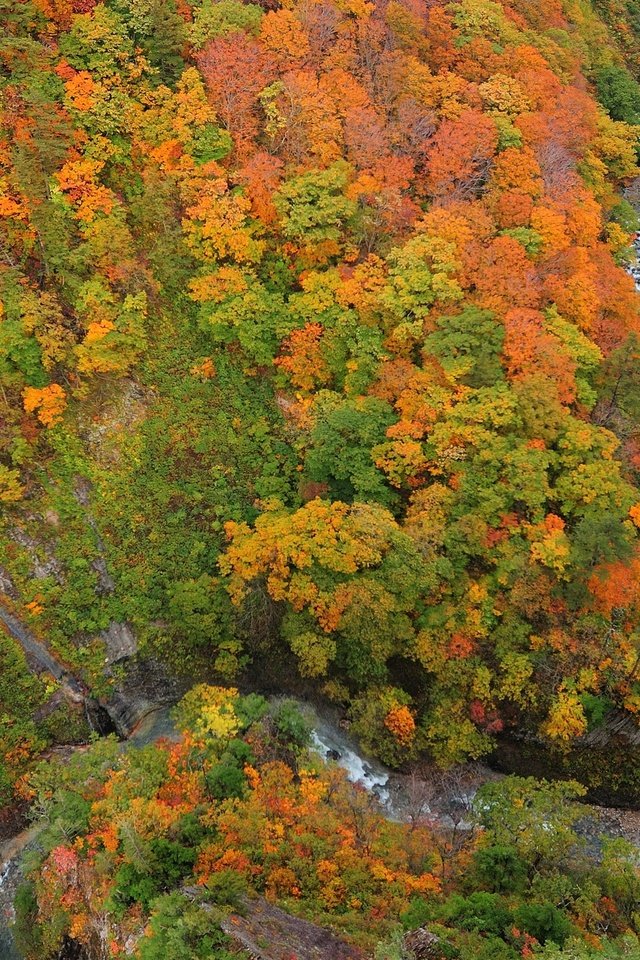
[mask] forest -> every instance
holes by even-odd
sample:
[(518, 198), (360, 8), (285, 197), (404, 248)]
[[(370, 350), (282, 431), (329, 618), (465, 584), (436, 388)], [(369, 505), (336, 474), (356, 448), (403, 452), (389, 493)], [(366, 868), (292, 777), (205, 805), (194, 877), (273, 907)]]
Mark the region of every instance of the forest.
[[(443, 957), (486, 960), (538, 955), (552, 960), (638, 956), (637, 856), (620, 850), (581, 860), (572, 821), (560, 824), (558, 845), (542, 863), (520, 834), (543, 839), (535, 810), (588, 797), (640, 808), (640, 311), (634, 278), (640, 203), (640, 2), (624, 0), (0, 0), (0, 620), (0, 827), (18, 811), (46, 824), (40, 862), (31, 864), (20, 923), (28, 960), (56, 960), (78, 942), (90, 960), (135, 953), (141, 960), (227, 957), (220, 917), (255, 895), (336, 931), (368, 956), (403, 957), (400, 931), (428, 926)], [(516, 776), (475, 807), (473, 829), (444, 877), (437, 872), (433, 825), (390, 824), (330, 767), (309, 761), (308, 734), (280, 731), (271, 712), (245, 718), (246, 699), (277, 692), (331, 703), (364, 751), (401, 772), (425, 758), (444, 770), (483, 758), (512, 773), (541, 772), (541, 781)], [(199, 719), (192, 693), (178, 710), (183, 739), (124, 753), (107, 737), (62, 767), (50, 758), (101, 733), (84, 701), (107, 713), (136, 663), (141, 675), (163, 669), (181, 693), (193, 685), (210, 720)], [(207, 889), (208, 905), (184, 897), (186, 883)], [(344, 861), (335, 877), (336, 838), (344, 827)], [(503, 826), (522, 807), (532, 822)], [(352, 817), (371, 823), (364, 841)]]
[[(348, 783), (336, 764), (325, 766), (309, 750), (309, 729), (294, 702), (283, 700), (274, 707), (254, 693), (243, 697), (233, 688), (196, 685), (178, 706), (176, 720), (183, 737), (123, 754), (113, 737), (76, 756), (63, 773), (43, 764), (26, 782), (44, 824), (37, 853), (29, 854), (33, 879), (18, 890), (17, 938), (28, 960), (79, 955), (64, 951), (70, 940), (83, 945), (91, 958), (134, 956), (144, 960), (248, 960), (252, 957), (400, 960), (510, 960), (538, 957), (548, 960), (617, 960), (640, 957), (640, 876), (637, 870), (637, 849), (619, 839), (606, 843), (596, 868), (586, 855), (577, 824), (584, 811), (577, 802), (584, 790), (572, 780), (549, 783), (514, 777), (482, 787), (469, 814), (478, 828), (434, 825), (428, 811), (416, 805), (407, 824), (384, 819), (375, 800)], [(329, 926), (355, 945), (343, 954), (335, 940), (331, 952), (291, 952), (290, 941), (281, 952), (272, 931), (261, 942), (255, 894), (298, 915)], [(239, 949), (233, 924), (252, 937), (250, 951)]]

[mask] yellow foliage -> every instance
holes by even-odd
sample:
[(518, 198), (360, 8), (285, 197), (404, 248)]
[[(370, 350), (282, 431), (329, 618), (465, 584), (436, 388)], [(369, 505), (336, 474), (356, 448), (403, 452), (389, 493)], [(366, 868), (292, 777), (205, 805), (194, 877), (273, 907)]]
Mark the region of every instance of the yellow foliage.
[(260, 259), (264, 243), (254, 238), (255, 227), (249, 226), (248, 217), (251, 211), (251, 201), (244, 197), (228, 191), (227, 183), (221, 178), (204, 181), (196, 202), (187, 208), (187, 217), (183, 222), (186, 243), (195, 255), (205, 261), (218, 261), (228, 258), (238, 263), (254, 262)]
[(542, 728), (544, 734), (553, 739), (568, 742), (583, 734), (587, 728), (587, 722), (582, 705), (576, 692), (561, 688), (550, 709), (547, 719)]
[(240, 722), (233, 707), (239, 693), (236, 689), (202, 685), (199, 689), (202, 701), (199, 715), (195, 727), (195, 733), (205, 739), (229, 739), (235, 736), (240, 728)]
[(530, 548), (532, 559), (560, 573), (564, 571), (570, 555), (570, 542), (563, 530), (551, 530), (542, 539), (533, 543)]
[(276, 11), (272, 10), (266, 13), (261, 22), (260, 39), (264, 46), (280, 59), (284, 59), (290, 69), (292, 61), (305, 57), (309, 51), (309, 40), (298, 19), (290, 10), (281, 9)]
[(24, 488), (20, 482), (20, 476), (19, 471), (0, 464), (0, 503), (9, 503), (18, 501), (24, 496)]
[(531, 104), (520, 82), (513, 78), (506, 75), (497, 73), (480, 85), (479, 92), (487, 108), (491, 110), (495, 110), (508, 116), (512, 117), (531, 109)]

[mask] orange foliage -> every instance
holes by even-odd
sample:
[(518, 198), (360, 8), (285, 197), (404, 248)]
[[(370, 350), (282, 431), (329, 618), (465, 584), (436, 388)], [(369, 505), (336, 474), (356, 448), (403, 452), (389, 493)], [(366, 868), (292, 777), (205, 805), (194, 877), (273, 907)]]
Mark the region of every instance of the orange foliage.
[(628, 563), (618, 562), (609, 565), (596, 571), (589, 581), (589, 588), (595, 600), (597, 607), (609, 616), (616, 610), (622, 612), (627, 619), (640, 610), (640, 558), (636, 557)]
[(67, 401), (65, 390), (59, 385), (54, 383), (42, 388), (25, 387), (23, 391), (23, 403), (26, 413), (36, 413), (39, 420), (45, 427), (52, 427), (61, 422)]
[(427, 166), (427, 189), (434, 197), (453, 197), (463, 199), (470, 199), (479, 192), (489, 174), (498, 139), (497, 127), (490, 118), (478, 111), (466, 111), (455, 120), (445, 120), (434, 137)]
[(235, 140), (236, 148), (241, 156), (248, 152), (250, 143), (258, 130), (258, 95), (268, 84), (273, 77), (274, 66), (272, 61), (257, 42), (239, 32), (227, 38), (221, 37), (211, 41), (197, 57), (198, 65), (204, 77), (212, 104)]
[(394, 708), (388, 713), (384, 719), (384, 725), (402, 745), (409, 745), (415, 736), (416, 728), (415, 721), (408, 707), (404, 706), (399, 706)]
[(511, 308), (536, 308), (540, 300), (540, 292), (534, 266), (528, 258), (524, 247), (516, 240), (508, 236), (501, 236), (484, 245), (482, 249), (473, 248), (467, 253), (468, 271), (474, 278), (478, 302), (481, 306), (503, 314)]
[(274, 362), (289, 375), (293, 386), (306, 390), (311, 390), (317, 385), (326, 384), (331, 377), (323, 353), (322, 347), (323, 329), (320, 323), (309, 323), (302, 328), (292, 332), (283, 346), (285, 353), (281, 356), (276, 358)]
[(542, 375), (553, 383), (559, 399), (563, 403), (571, 403), (575, 397), (575, 376), (576, 364), (562, 349), (557, 339), (544, 330), (544, 316), (536, 310), (522, 308), (508, 311), (504, 316), (505, 330), (504, 350), (509, 375), (513, 378), (524, 378)]
[(97, 178), (104, 165), (103, 161), (81, 159), (68, 161), (56, 174), (56, 178), (62, 191), (67, 194), (72, 202), (76, 207), (75, 217), (84, 222), (92, 222), (98, 212), (109, 214), (113, 210), (114, 199), (110, 190), (96, 182)]

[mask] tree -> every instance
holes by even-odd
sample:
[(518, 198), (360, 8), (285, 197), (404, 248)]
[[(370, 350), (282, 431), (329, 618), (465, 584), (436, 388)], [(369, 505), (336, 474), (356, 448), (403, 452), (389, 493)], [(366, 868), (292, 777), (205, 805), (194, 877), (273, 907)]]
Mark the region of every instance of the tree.
[(318, 404), (316, 412), (316, 424), (310, 435), (305, 461), (305, 473), (311, 481), (327, 484), (333, 497), (346, 502), (357, 501), (376, 501), (388, 507), (392, 504), (394, 499), (374, 461), (371, 449), (384, 440), (387, 429), (395, 420), (391, 408), (384, 401), (371, 397), (348, 399), (339, 404), (328, 395), (326, 404)]
[[(272, 600), (285, 603), (289, 612), (282, 627), (285, 638), (294, 648), (303, 669), (312, 675), (325, 672), (327, 664), (337, 657), (342, 658), (354, 678), (363, 677), (369, 671), (380, 672), (388, 658), (412, 635), (407, 614), (427, 584), (417, 549), (384, 508), (378, 505), (333, 503), (315, 499), (293, 513), (275, 504), (257, 519), (254, 530), (246, 524), (227, 524), (227, 533), (230, 543), (220, 563), (232, 601), (238, 605), (262, 583)], [(317, 646), (324, 634), (338, 636), (338, 645), (325, 646), (319, 661)]]
[(274, 203), (279, 214), (282, 230), (286, 239), (294, 241), (304, 248), (324, 248), (329, 252), (338, 253), (347, 227), (356, 210), (355, 202), (346, 195), (351, 169), (347, 163), (341, 161), (322, 171), (313, 171), (291, 179), (279, 190), (274, 199)]
[(576, 801), (587, 792), (580, 784), (570, 781), (537, 781), (533, 778), (511, 777), (499, 782), (488, 783), (480, 788), (473, 806), (481, 825), (486, 829), (492, 843), (510, 846), (529, 864), (530, 874), (554, 870), (568, 858), (579, 843), (579, 838), (573, 827), (582, 814), (582, 809)]
[(460, 313), (449, 316), (441, 316), (436, 319), (437, 329), (425, 339), (425, 349), (438, 358), (449, 376), (473, 387), (489, 386), (502, 378), (502, 370), (500, 359), (504, 337), (504, 330), (490, 311), (482, 311), (470, 306), (462, 309)]
[(640, 124), (640, 87), (629, 71), (625, 67), (611, 65), (604, 67), (600, 67), (595, 74), (595, 80), (598, 98), (613, 119), (633, 124)]
[(33, 387), (26, 387), (23, 392), (23, 400), (25, 411), (29, 413), (37, 412), (37, 417), (44, 426), (52, 427), (61, 422), (66, 405), (66, 393), (60, 385), (54, 383), (41, 389)]
[(267, 85), (273, 74), (273, 66), (269, 57), (257, 43), (241, 32), (235, 32), (226, 37), (217, 37), (207, 43), (197, 57), (198, 66), (204, 78), (211, 101), (226, 128), (233, 137), (236, 149), (240, 155), (245, 155), (258, 129), (258, 95)]
[(142, 3), (133, 3), (129, 0), (116, 0), (113, 6), (122, 16), (129, 29), (133, 40), (140, 45), (151, 66), (157, 70), (159, 81), (171, 83), (178, 78), (184, 67), (183, 54), (187, 36), (185, 22), (178, 12), (175, 3), (171, 0), (167, 3), (159, 0), (146, 0)]
[(140, 945), (140, 960), (198, 960), (215, 956), (217, 960), (231, 960), (233, 954), (225, 947), (231, 947), (231, 940), (220, 930), (221, 915), (215, 910), (206, 910), (202, 907), (192, 903), (180, 893), (174, 892), (158, 898), (155, 902), (149, 924), (149, 932)]
[(497, 144), (497, 130), (494, 121), (480, 112), (468, 111), (455, 120), (445, 120), (434, 135), (427, 165), (427, 188), (430, 194), (436, 197), (453, 197), (457, 199), (470, 199), (480, 193), (487, 179)]

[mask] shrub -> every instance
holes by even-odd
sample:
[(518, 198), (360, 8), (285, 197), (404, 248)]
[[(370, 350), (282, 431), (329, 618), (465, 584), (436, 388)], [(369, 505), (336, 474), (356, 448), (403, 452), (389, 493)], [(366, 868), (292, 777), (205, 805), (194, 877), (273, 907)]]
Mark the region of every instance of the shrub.
[(523, 904), (515, 912), (516, 925), (524, 930), (543, 944), (549, 940), (561, 946), (572, 932), (572, 925), (566, 915), (556, 907), (548, 902), (540, 904)]

